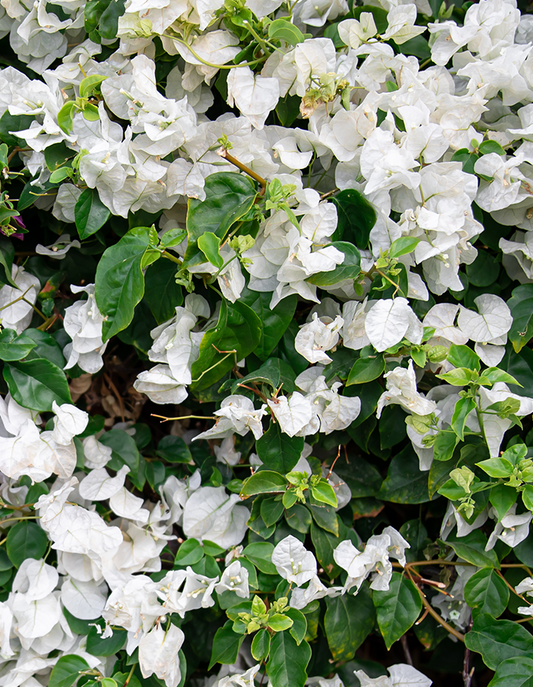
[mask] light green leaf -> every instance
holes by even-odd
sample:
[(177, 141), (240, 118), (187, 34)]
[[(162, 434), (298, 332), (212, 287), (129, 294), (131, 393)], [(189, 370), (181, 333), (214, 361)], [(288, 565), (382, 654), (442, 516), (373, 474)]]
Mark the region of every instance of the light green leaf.
[(59, 658), (51, 672), (48, 683), (49, 687), (71, 687), (78, 680), (81, 671), (89, 670), (90, 667), (86, 660), (80, 656), (74, 655), (64, 655)]
[(276, 633), (272, 638), (271, 645), (270, 658), (266, 666), (267, 674), (273, 687), (304, 687), (307, 677), (306, 669), (311, 657), (311, 649), (308, 643), (304, 640), (299, 646), (289, 632)]
[(12, 362), (4, 367), (3, 374), (11, 394), (19, 405), (38, 412), (51, 411), (54, 400), (60, 405), (72, 402), (67, 380), (64, 371), (48, 360), (38, 358), (26, 361)]

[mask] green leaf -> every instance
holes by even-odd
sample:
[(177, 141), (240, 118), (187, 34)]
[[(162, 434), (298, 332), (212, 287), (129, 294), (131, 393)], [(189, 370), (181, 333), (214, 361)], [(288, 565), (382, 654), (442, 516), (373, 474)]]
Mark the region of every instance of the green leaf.
[(474, 399), (466, 397), (467, 398), (462, 398), (456, 403), (451, 423), (451, 427), (461, 441), (464, 441), (464, 433), (465, 425), (468, 415), (477, 407)]
[(199, 541), (191, 537), (183, 542), (178, 549), (174, 562), (175, 566), (192, 566), (199, 562), (204, 557), (204, 551)]
[(223, 239), (232, 225), (246, 214), (251, 208), (257, 196), (257, 190), (249, 178), (244, 175), (232, 172), (218, 172), (207, 177), (205, 185), (206, 200), (201, 201), (193, 199), (189, 200), (188, 210), (186, 223), (189, 241), (185, 258), (186, 262), (195, 254), (197, 242), (200, 236), (206, 232), (214, 233), (219, 239)]
[(155, 268), (148, 267), (145, 277), (145, 292), (144, 299), (158, 324), (162, 324), (174, 316), (176, 307), (182, 305), (183, 301), (182, 287), (175, 282), (176, 269), (177, 265), (169, 260), (159, 260)]
[(380, 377), (385, 370), (385, 363), (383, 354), (364, 358), (359, 358), (354, 364), (349, 374), (346, 382), (346, 386), (357, 384), (363, 384), (374, 380)]
[(492, 153), (496, 153), (501, 156), (505, 155), (505, 151), (501, 145), (497, 141), (491, 140), (486, 140), (481, 143), (478, 148), (480, 153), (484, 155)]
[(466, 648), (481, 654), (484, 662), (490, 670), (496, 670), (503, 661), (516, 657), (531, 656), (533, 652), (533, 636), (522, 626), (508, 620), (496, 620), (488, 614), (481, 613), (475, 616), (472, 630), (465, 635)]
[(49, 179), (52, 184), (57, 184), (72, 176), (73, 172), (71, 167), (61, 167), (51, 173)]
[(280, 98), (275, 109), (276, 114), (278, 117), (282, 126), (286, 127), (290, 127), (294, 122), (300, 113), (300, 109), (301, 98), (297, 96), (286, 95), (284, 98)]
[(390, 649), (393, 643), (402, 637), (418, 618), (423, 605), (417, 588), (408, 578), (399, 573), (393, 572), (388, 591), (374, 591), (373, 599), (376, 610), (378, 625), (388, 650)]
[(486, 551), (487, 539), (481, 531), (476, 530), (463, 537), (459, 538), (454, 535), (449, 536), (446, 543), (453, 548), (458, 557), (478, 567), (485, 568), (499, 568), (500, 566), (496, 552), (494, 550)]
[(266, 629), (261, 629), (256, 634), (253, 639), (251, 646), (251, 653), (255, 660), (260, 662), (268, 657), (270, 650), (270, 635)]
[(236, 660), (241, 646), (244, 639), (244, 635), (239, 635), (232, 630), (233, 622), (229, 619), (222, 628), (218, 629), (214, 637), (213, 641), (211, 657), (209, 665), (209, 671), (216, 663), (227, 664), (233, 664)]
[(267, 469), (275, 472), (284, 474), (290, 472), (297, 463), (301, 455), (305, 442), (303, 437), (290, 437), (281, 431), (279, 423), (271, 423), (269, 428), (256, 443), (256, 450), (257, 454), (264, 464)]
[(276, 613), (271, 616), (268, 621), (268, 627), (276, 632), (281, 632), (288, 629), (292, 627), (293, 623), (293, 620), (284, 614)]
[(376, 221), (376, 211), (369, 201), (358, 191), (354, 189), (345, 189), (330, 199), (337, 206), (338, 220), (338, 224), (334, 235), (334, 239), (339, 240), (343, 239), (351, 242), (360, 249), (367, 249), (370, 232)]
[(358, 649), (373, 629), (375, 622), (375, 611), (371, 594), (367, 587), (363, 586), (357, 595), (347, 594), (326, 600), (326, 611), (324, 619), (324, 627), (329, 647), (333, 657), (337, 661), (347, 661), (352, 659)]
[(516, 501), (517, 497), (517, 492), (514, 488), (506, 486), (503, 484), (498, 484), (490, 490), (489, 497), (489, 501), (496, 511), (498, 516), (498, 520), (501, 520)]
[(270, 527), (280, 520), (284, 512), (284, 507), (282, 501), (277, 499), (276, 497), (270, 497), (262, 500), (260, 507), (260, 511), (261, 517), (267, 527)]
[(518, 353), (530, 341), (533, 336), (533, 284), (525, 284), (515, 288), (512, 293), (512, 298), (507, 302), (514, 320), (508, 335), (514, 349)]
[(311, 649), (308, 643), (304, 640), (299, 646), (289, 632), (283, 632), (273, 635), (271, 642), (271, 646), (270, 657), (266, 667), (267, 674), (273, 687), (304, 687), (307, 677), (306, 669), (311, 657)]
[(437, 378), (441, 379), (454, 386), (467, 386), (469, 383), (478, 379), (478, 374), (476, 371), (465, 368), (457, 368), (447, 373), (436, 375)]
[(389, 251), (389, 256), (392, 258), (398, 258), (409, 253), (413, 252), (420, 241), (420, 239), (412, 237), (402, 237), (392, 242)]
[(191, 389), (194, 393), (207, 388), (216, 382), (234, 366), (235, 362), (248, 356), (257, 346), (260, 340), (262, 328), (261, 320), (253, 310), (239, 300), (233, 304), (223, 299), (221, 306), (217, 326), (208, 330), (201, 341), (198, 358), (193, 364), (191, 370), (193, 381)]
[(97, 189), (86, 188), (80, 195), (75, 206), (75, 221), (78, 232), (81, 239), (86, 239), (95, 233), (106, 223), (110, 216), (110, 210), (101, 202)]
[(502, 662), (498, 667), (494, 676), (489, 684), (489, 687), (533, 687), (533, 657), (522, 656), (508, 659)]
[(437, 435), (433, 445), (434, 451), (434, 456), (435, 460), (444, 462), (449, 460), (453, 455), (459, 439), (455, 432), (447, 430), (440, 430)]
[(358, 249), (351, 243), (339, 241), (329, 244), (344, 254), (344, 260), (342, 264), (338, 265), (334, 270), (316, 273), (307, 279), (308, 282), (319, 287), (326, 287), (334, 285), (344, 280), (357, 278), (360, 272), (360, 254)]
[(102, 38), (108, 40), (116, 40), (118, 29), (118, 18), (123, 15), (125, 10), (125, 0), (111, 0), (107, 5), (106, 9), (102, 13), (99, 19), (99, 33)]
[(321, 479), (317, 484), (311, 487), (312, 496), (317, 501), (336, 508), (338, 504), (337, 497), (333, 488), (325, 479)]
[(113, 656), (124, 647), (127, 637), (127, 632), (119, 628), (113, 628), (113, 636), (103, 639), (98, 633), (95, 627), (91, 627), (87, 636), (87, 652), (95, 656)]
[(81, 671), (89, 670), (90, 667), (86, 660), (80, 656), (74, 655), (64, 655), (58, 659), (50, 675), (48, 683), (49, 687), (71, 687), (77, 680)]
[(291, 635), (299, 646), (304, 639), (307, 633), (307, 620), (304, 614), (298, 610), (293, 608), (285, 609), (283, 614), (287, 616), (294, 622), (289, 631)]
[(249, 384), (252, 382), (256, 384), (269, 384), (272, 389), (276, 390), (282, 385), (285, 394), (291, 393), (297, 389), (294, 383), (296, 375), (288, 363), (279, 358), (272, 357), (257, 369), (235, 382), (232, 389), (232, 393), (238, 393), (240, 390), (240, 385)]
[(268, 360), (273, 350), (279, 342), (293, 319), (298, 299), (296, 294), (285, 298), (272, 309), (270, 309), (271, 293), (267, 292), (255, 292), (244, 288), (240, 300), (252, 309), (260, 319), (263, 326), (260, 335), (260, 340), (253, 353), (262, 361)]
[(123, 465), (127, 465), (131, 471), (127, 476), (137, 488), (142, 490), (145, 481), (143, 468), (144, 464), (144, 458), (141, 463), (141, 457), (134, 439), (122, 429), (113, 429), (99, 436), (99, 441), (112, 449), (112, 456), (107, 467), (118, 471)]
[[(97, 304), (102, 314), (108, 318), (103, 322), (102, 335), (104, 342), (126, 328), (133, 319), (135, 308), (144, 295), (144, 285), (143, 264), (146, 268), (146, 257), (151, 245), (150, 238), (150, 229), (145, 227), (135, 227), (126, 233), (117, 244), (110, 247), (103, 253), (96, 270), (95, 293)], [(161, 255), (155, 251), (150, 250), (149, 261), (153, 262)]]
[(15, 401), (24, 407), (40, 412), (52, 411), (52, 405), (55, 400), (59, 405), (72, 402), (67, 380), (64, 371), (48, 360), (38, 358), (26, 361), (14, 362), (5, 366), (3, 372), (4, 378)]
[(13, 242), (4, 236), (0, 236), (0, 283), (5, 284), (9, 284), (14, 287), (17, 288), (12, 278), (12, 267), (15, 254)]
[(12, 115), (7, 108), (4, 113), (0, 118), (0, 137), (1, 141), (11, 147), (21, 144), (21, 139), (11, 132), (23, 131), (30, 128), (31, 123), (35, 120), (35, 116), (22, 114)]
[(26, 520), (18, 523), (9, 529), (6, 542), (7, 555), (15, 567), (20, 567), (24, 560), (30, 558), (37, 559), (41, 559), (44, 555), (48, 547), (48, 539), (46, 534), (43, 529), (34, 523)]
[(221, 239), (211, 232), (204, 232), (198, 239), (198, 246), (209, 262), (214, 265), (217, 269), (221, 269), (224, 264), (224, 260), (220, 254), (220, 247)]
[(84, 78), (80, 83), (79, 88), (79, 94), (81, 98), (85, 98), (93, 94), (95, 90), (108, 77), (96, 74), (94, 74)]
[(191, 463), (193, 460), (192, 455), (185, 441), (180, 437), (168, 435), (163, 437), (157, 446), (156, 455), (170, 463)]
[(509, 599), (510, 592), (504, 580), (497, 574), (495, 570), (488, 568), (483, 568), (472, 575), (466, 584), (464, 592), (465, 600), (470, 607), (479, 609), (480, 612), (488, 613), (494, 617), (497, 617), (503, 613), (507, 606)]
[(60, 128), (68, 135), (72, 129), (73, 125), (73, 118), (77, 108), (75, 101), (71, 100), (73, 101), (68, 101), (62, 106), (57, 115), (57, 122)]
[(271, 561), (272, 554), (274, 547), (270, 542), (255, 542), (246, 546), (243, 552), (243, 555), (262, 572), (266, 574), (275, 575), (277, 574), (277, 570), (275, 566)]
[(510, 461), (503, 457), (498, 457), (492, 458), (477, 463), (478, 466), (491, 477), (496, 478), (496, 479), (509, 477), (513, 472), (513, 466)]
[(418, 458), (411, 447), (408, 446), (395, 455), (390, 463), (387, 476), (377, 494), (377, 498), (396, 503), (412, 504), (423, 503), (429, 501), (427, 474), (420, 471)]
[(285, 491), (287, 484), (286, 478), (282, 475), (274, 471), (268, 470), (260, 470), (252, 475), (244, 481), (240, 496), (247, 497), (257, 494), (278, 492)]
[(478, 371), (480, 370), (480, 358), (474, 351), (467, 346), (463, 345), (458, 345), (452, 344), (449, 349), (447, 359), (455, 368), (466, 368)]
[(270, 40), (278, 40), (283, 41), (290, 45), (294, 46), (303, 42), (305, 38), (301, 31), (296, 26), (286, 19), (281, 18), (273, 20), (268, 26), (268, 35)]
[(17, 336), (16, 331), (11, 329), (3, 329), (0, 333), (0, 360), (10, 362), (19, 360), (27, 356), (36, 345), (35, 341), (29, 337), (23, 334)]
[(32, 360), (41, 358), (47, 360), (57, 366), (58, 368), (63, 369), (66, 363), (62, 350), (55, 338), (47, 332), (43, 332), (37, 329), (27, 329), (24, 333), (25, 336), (34, 341), (35, 347), (28, 354), (27, 359)]
[(479, 378), (479, 383), (484, 385), (488, 381), (491, 385), (498, 382), (502, 382), (506, 384), (511, 384), (515, 385), (522, 386), (514, 377), (507, 372), (495, 367), (491, 367), (493, 368), (489, 368), (482, 373)]

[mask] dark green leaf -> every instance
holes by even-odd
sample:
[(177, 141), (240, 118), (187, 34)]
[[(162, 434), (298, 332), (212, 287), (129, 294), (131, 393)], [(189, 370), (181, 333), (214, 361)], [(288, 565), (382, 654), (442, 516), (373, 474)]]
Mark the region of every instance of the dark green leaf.
[(48, 539), (44, 530), (34, 523), (27, 521), (22, 521), (10, 528), (8, 532), (6, 544), (7, 554), (14, 566), (18, 568), (26, 558), (41, 559), (48, 548)]
[(170, 463), (191, 463), (193, 459), (189, 448), (183, 439), (180, 437), (168, 435), (162, 438), (157, 447), (156, 454), (161, 458)]
[(236, 660), (242, 643), (244, 639), (244, 635), (237, 634), (232, 630), (233, 622), (229, 619), (223, 627), (218, 629), (215, 635), (212, 648), (211, 659), (209, 665), (209, 670), (215, 663), (228, 664), (233, 664)]
[(333, 657), (337, 661), (344, 661), (351, 660), (354, 656), (356, 651), (373, 629), (375, 621), (375, 612), (371, 594), (365, 585), (355, 597), (349, 593), (331, 599), (327, 599), (326, 604), (327, 608), (324, 619), (325, 631), (329, 647)]
[(311, 657), (311, 649), (308, 643), (304, 641), (299, 645), (289, 632), (276, 633), (272, 638), (271, 645), (270, 658), (266, 666), (267, 674), (273, 687), (304, 687), (307, 677), (306, 669)]
[(204, 557), (204, 551), (199, 541), (191, 537), (183, 542), (178, 549), (175, 559), (175, 566), (192, 566), (199, 562)]
[(235, 362), (248, 356), (258, 345), (261, 337), (262, 325), (261, 321), (255, 312), (239, 300), (233, 304), (223, 299), (221, 306), (218, 322), (216, 326), (206, 332), (200, 345), (199, 358), (193, 363), (191, 371), (193, 379), (191, 389), (196, 392), (203, 390), (215, 383), (234, 366)]
[(479, 530), (475, 530), (467, 535), (459, 538), (455, 535), (450, 535), (446, 543), (453, 548), (458, 557), (478, 567), (498, 568), (500, 567), (498, 558), (494, 550), (484, 551), (487, 544), (487, 539), (483, 533)]
[(471, 650), (482, 654), (484, 663), (492, 670), (496, 670), (501, 663), (507, 659), (520, 656), (531, 656), (533, 652), (533, 636), (522, 626), (508, 620), (495, 620), (491, 615), (481, 613), (475, 616), (472, 630), (465, 635), (465, 645)]
[(288, 20), (283, 18), (273, 20), (268, 26), (268, 35), (270, 40), (278, 40), (283, 41), (289, 45), (294, 46), (304, 41), (304, 36), (298, 28)]
[(385, 370), (385, 363), (383, 355), (377, 355), (366, 358), (360, 358), (356, 360), (349, 374), (346, 382), (346, 386), (357, 384), (362, 384), (373, 381), (381, 376)]
[(399, 573), (393, 572), (388, 591), (375, 591), (373, 597), (377, 615), (377, 621), (383, 638), (388, 649), (412, 626), (417, 619), (422, 608), (422, 603), (418, 589), (408, 578)]
[(253, 353), (261, 360), (267, 360), (293, 319), (295, 312), (298, 298), (294, 295), (285, 298), (271, 310), (270, 305), (272, 294), (267, 292), (255, 292), (244, 288), (240, 300), (250, 307), (260, 319), (263, 325), (259, 342)]
[(267, 658), (270, 650), (270, 635), (267, 629), (262, 629), (257, 632), (252, 641), (251, 650), (252, 655), (256, 661), (262, 661)]
[(267, 469), (275, 472), (284, 474), (290, 472), (297, 463), (301, 455), (304, 445), (304, 437), (290, 437), (286, 434), (282, 432), (278, 423), (271, 423), (270, 427), (256, 443), (256, 448), (257, 454), (264, 464)]
[(466, 584), (464, 594), (466, 603), (472, 608), (476, 608), (483, 613), (488, 613), (494, 617), (497, 617), (502, 614), (507, 606), (509, 599), (510, 592), (504, 580), (492, 568), (483, 568), (472, 575)]
[(270, 542), (255, 542), (244, 548), (243, 555), (263, 573), (273, 575), (277, 574), (276, 568), (271, 561), (272, 554), (274, 547)]
[(172, 318), (175, 314), (176, 307), (182, 305), (183, 301), (182, 287), (175, 282), (176, 264), (167, 259), (158, 261), (157, 266), (152, 269), (149, 267), (145, 276), (145, 291), (144, 300), (148, 305), (157, 323), (161, 324)]
[(344, 261), (333, 270), (324, 272), (317, 273), (307, 279), (308, 282), (319, 287), (325, 287), (334, 285), (346, 279), (356, 279), (360, 272), (360, 254), (358, 249), (351, 243), (339, 241), (329, 244), (344, 254)]
[(74, 655), (64, 655), (59, 658), (51, 672), (48, 683), (49, 687), (71, 687), (78, 679), (81, 671), (89, 670), (89, 666), (86, 660), (80, 656)]
[(334, 238), (338, 240), (342, 239), (353, 242), (358, 248), (363, 249), (367, 248), (369, 239), (370, 232), (376, 221), (376, 212), (374, 208), (361, 193), (353, 189), (346, 189), (335, 195), (331, 200), (337, 206), (338, 219), (338, 223)]
[(474, 399), (466, 397), (458, 400), (455, 406), (454, 412), (452, 417), (451, 426), (453, 430), (462, 442), (464, 439), (464, 433), (466, 421), (468, 416), (476, 407)]
[(381, 488), (377, 495), (378, 498), (396, 503), (423, 503), (429, 501), (427, 473), (421, 472), (419, 468), (419, 461), (411, 446), (408, 446), (394, 456), (390, 464), (386, 479), (382, 483)]
[(514, 288), (511, 299), (507, 302), (513, 317), (513, 323), (508, 335), (515, 351), (520, 352), (523, 347), (528, 343), (533, 336), (533, 284), (525, 284)]
[(0, 360), (6, 361), (10, 362), (20, 360), (28, 355), (28, 353), (37, 345), (34, 341), (26, 335), (22, 334), (18, 336), (15, 330), (9, 329), (3, 329), (0, 334)]
[(283, 612), (294, 622), (289, 631), (292, 636), (298, 645), (304, 640), (307, 632), (307, 621), (305, 615), (297, 609), (289, 608)]
[(39, 359), (26, 361), (14, 362), (5, 366), (3, 372), (4, 378), (13, 397), (21, 406), (40, 412), (51, 411), (54, 400), (60, 405), (72, 402), (67, 380), (64, 372), (49, 360)]
[(110, 211), (101, 201), (97, 190), (88, 188), (82, 192), (77, 201), (75, 207), (75, 221), (78, 232), (81, 239), (87, 238), (97, 232), (106, 222), (110, 216)]
[(119, 628), (114, 628), (112, 637), (106, 638), (101, 638), (94, 626), (91, 627), (87, 636), (87, 652), (95, 656), (113, 656), (121, 650), (126, 642), (127, 636), (127, 632)]

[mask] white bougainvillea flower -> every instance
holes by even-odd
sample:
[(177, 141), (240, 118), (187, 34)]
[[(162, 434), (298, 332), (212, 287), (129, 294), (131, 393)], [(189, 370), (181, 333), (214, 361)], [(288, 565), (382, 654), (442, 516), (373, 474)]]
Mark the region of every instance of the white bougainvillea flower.
[(260, 663), (248, 669), (247, 671), (241, 674), (235, 674), (224, 677), (214, 683), (212, 687), (254, 687), (255, 684), (254, 679), (260, 669)]
[(240, 67), (230, 70), (227, 81), (228, 89), (228, 103), (231, 107), (235, 104), (240, 111), (251, 123), (256, 129), (262, 129), (269, 114), (277, 105), (280, 95), (280, 87), (278, 79), (254, 74), (249, 67)]
[(46, 247), (38, 243), (35, 249), (36, 253), (59, 260), (63, 260), (71, 248), (80, 248), (81, 244), (78, 240), (70, 240), (70, 234), (63, 234), (52, 244)]
[(365, 332), (371, 344), (380, 352), (400, 342), (406, 334), (413, 321), (417, 319), (408, 303), (407, 299), (400, 297), (393, 299), (387, 299), (376, 301), (366, 315), (365, 324)]
[(167, 365), (159, 364), (148, 370), (144, 371), (139, 374), (133, 385), (137, 392), (146, 394), (154, 403), (161, 404), (178, 404), (185, 400), (188, 396), (187, 387), (175, 379), (169, 366)]
[(281, 396), (274, 400), (268, 400), (268, 404), (280, 426), (283, 432), (292, 437), (302, 430), (310, 423), (315, 413), (309, 399), (308, 399), (298, 392), (294, 392), (291, 397)]
[(380, 397), (378, 401), (376, 416), (379, 418), (385, 406), (393, 404), (399, 404), (407, 411), (419, 415), (427, 415), (433, 413), (437, 408), (437, 404), (433, 401), (425, 397), (418, 392), (415, 373), (412, 360), (409, 360), (408, 367), (404, 368), (400, 366), (385, 374), (387, 389)]
[(196, 436), (193, 440), (198, 440), (204, 438), (224, 438), (236, 433), (243, 436), (250, 430), (257, 440), (263, 435), (263, 430), (261, 419), (266, 413), (264, 403), (260, 409), (255, 409), (253, 402), (248, 398), (238, 394), (228, 396), (222, 401), (220, 409), (215, 411), (215, 415), (219, 418), (213, 427), (206, 431)]
[(235, 450), (235, 435), (231, 435), (225, 438), (224, 438), (220, 446), (215, 446), (214, 449), (217, 461), (233, 466), (238, 464), (241, 458), (241, 453)]
[(92, 581), (81, 581), (70, 578), (66, 578), (63, 582), (61, 589), (61, 601), (64, 606), (74, 617), (87, 620), (90, 620), (99, 618), (106, 604), (107, 592), (105, 585), (99, 585)]
[(458, 326), (472, 341), (485, 343), (499, 343), (500, 336), (505, 338), (512, 325), (513, 319), (509, 307), (500, 297), (492, 294), (484, 294), (477, 297), (474, 301), (478, 309), (478, 314), (461, 306), (458, 319)]
[(85, 460), (85, 467), (91, 469), (103, 468), (110, 461), (112, 454), (112, 449), (98, 441), (94, 435), (92, 435), (83, 439), (83, 448)]
[(183, 529), (187, 537), (192, 537), (212, 541), (225, 549), (238, 544), (242, 541), (247, 530), (247, 521), (249, 517), (249, 510), (243, 505), (237, 505), (240, 501), (239, 496), (235, 494), (228, 495), (224, 487), (201, 487), (190, 496), (185, 505), (183, 516)]
[(417, 6), (414, 4), (403, 4), (392, 8), (388, 13), (387, 18), (388, 26), (386, 31), (382, 36), (383, 40), (393, 39), (396, 44), (402, 44), (407, 41), (424, 32), (427, 27), (414, 26), (417, 15)]
[(344, 323), (342, 318), (338, 315), (332, 322), (330, 317), (318, 318), (318, 314), (314, 312), (312, 321), (302, 326), (295, 338), (295, 347), (296, 351), (310, 362), (328, 364), (332, 359), (324, 352), (335, 347), (339, 340), (339, 333)]
[(13, 265), (11, 274), (15, 287), (4, 285), (0, 288), (0, 317), (1, 323), (4, 328), (14, 329), (18, 334), (22, 333), (30, 324), (33, 316), (33, 308), (40, 290), (40, 283), (38, 279), (23, 268)]
[(123, 487), (126, 476), (130, 471), (129, 467), (124, 465), (113, 478), (105, 468), (93, 470), (80, 482), (78, 489), (81, 496), (87, 500), (98, 501), (108, 499), (117, 493)]
[(167, 687), (177, 687), (181, 679), (180, 661), (178, 655), (185, 638), (183, 631), (171, 623), (166, 631), (160, 624), (151, 630), (139, 641), (139, 663), (142, 674), (145, 679), (154, 674), (160, 679), (164, 680)]
[(249, 573), (247, 569), (243, 567), (241, 563), (237, 560), (235, 560), (225, 569), (219, 582), (215, 586), (215, 590), (218, 594), (227, 591), (235, 592), (240, 598), (248, 598), (250, 594), (249, 589)]
[(317, 574), (317, 563), (315, 557), (312, 552), (308, 551), (300, 541), (291, 535), (289, 535), (279, 542), (274, 549), (272, 555), (272, 562), (281, 576), (288, 581), (294, 583), (299, 586), (312, 579)]
[(529, 534), (530, 525), (533, 515), (530, 511), (517, 515), (516, 510), (517, 506), (516, 502), (503, 517), (496, 524), (494, 530), (490, 536), (485, 550), (491, 550), (496, 544), (498, 539), (502, 541), (508, 546), (513, 548), (519, 544), (527, 538)]
[(87, 413), (70, 404), (62, 404), (60, 407), (54, 400), (52, 406), (53, 412), (57, 415), (54, 419), (54, 428), (52, 431), (52, 437), (54, 441), (65, 446), (70, 444), (74, 436), (83, 433), (87, 426), (89, 418)]
[(93, 374), (100, 370), (103, 364), (102, 356), (108, 344), (102, 342), (102, 326), (104, 319), (97, 306), (94, 294), (94, 284), (84, 287), (71, 285), (71, 292), (76, 293), (85, 292), (88, 296), (87, 300), (80, 300), (65, 309), (64, 322), (64, 329), (73, 341), (65, 347), (64, 354), (67, 359), (66, 370), (77, 364), (86, 372)]
[(388, 668), (389, 676), (382, 676), (375, 678), (370, 678), (363, 670), (356, 670), (354, 673), (358, 679), (362, 687), (430, 687), (432, 681), (419, 671), (412, 666), (407, 664), (396, 664)]

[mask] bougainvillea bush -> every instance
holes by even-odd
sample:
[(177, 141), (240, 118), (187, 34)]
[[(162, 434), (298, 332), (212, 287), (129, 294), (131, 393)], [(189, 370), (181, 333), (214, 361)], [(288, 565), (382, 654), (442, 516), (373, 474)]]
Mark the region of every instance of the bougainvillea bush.
[(511, 0), (462, 2), (374, 0), (364, 7), (347, 0), (38, 0), (1, 0), (0, 190), (0, 687), (305, 687), (531, 686), (533, 665), (533, 351), (533, 18)]

